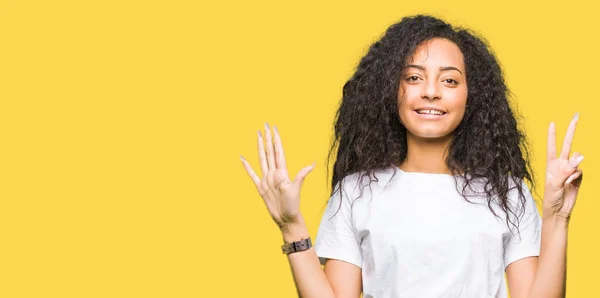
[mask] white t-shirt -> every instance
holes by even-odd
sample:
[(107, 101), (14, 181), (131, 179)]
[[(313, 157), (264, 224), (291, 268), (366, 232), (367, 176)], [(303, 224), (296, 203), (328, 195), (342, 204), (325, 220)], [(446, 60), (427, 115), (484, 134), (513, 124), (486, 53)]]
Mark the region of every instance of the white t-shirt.
[[(518, 200), (518, 193), (515, 187), (509, 193), (510, 202), (518, 208), (516, 214), (521, 216), (518, 231), (506, 223), (506, 214), (496, 205), (491, 206), (501, 218), (496, 217), (489, 209), (485, 195), (468, 196), (471, 204), (460, 195), (452, 175), (405, 172), (398, 168), (375, 172), (378, 180), (365, 187), (361, 198), (357, 173), (345, 177), (341, 203), (339, 192), (334, 193), (327, 206), (319, 227), (315, 243), (315, 249), (323, 265), (327, 259), (343, 260), (362, 268), (363, 298), (411, 297), (426, 298), (430, 297), (493, 298), (508, 298), (504, 271), (511, 262), (527, 257), (539, 255), (541, 235), (541, 218), (527, 186), (523, 183), (526, 201), (524, 214)], [(370, 178), (364, 177), (362, 185), (368, 185)], [(483, 189), (479, 180), (479, 192)]]

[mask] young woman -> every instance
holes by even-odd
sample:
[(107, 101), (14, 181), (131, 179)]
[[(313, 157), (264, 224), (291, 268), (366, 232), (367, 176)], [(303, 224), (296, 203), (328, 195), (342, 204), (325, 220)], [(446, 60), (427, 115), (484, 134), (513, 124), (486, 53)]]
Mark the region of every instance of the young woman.
[(333, 169), (331, 196), (319, 227), (314, 249), (299, 207), (301, 185), (314, 164), (299, 171), (294, 180), (288, 178), (281, 138), (275, 127), (273, 137), (269, 126), (265, 124), (265, 145), (259, 130), (258, 147), (262, 178), (258, 176), (243, 157), (242, 162), (282, 234), (297, 289), (301, 297), (381, 297), (507, 297), (509, 289), (512, 297), (565, 297), (566, 255), (568, 224), (582, 178), (582, 171), (578, 167), (584, 156), (570, 151), (578, 116), (572, 118), (560, 154), (556, 154), (554, 123), (549, 126), (546, 171), (542, 219), (526, 183), (533, 184), (526, 143), (507, 100), (507, 90), (500, 67), (486, 43), (467, 30), (454, 27), (434, 17), (420, 15), (405, 18), (390, 27), (381, 39), (372, 45), (343, 89), (343, 97), (336, 116), (335, 139), (330, 154), (338, 149)]

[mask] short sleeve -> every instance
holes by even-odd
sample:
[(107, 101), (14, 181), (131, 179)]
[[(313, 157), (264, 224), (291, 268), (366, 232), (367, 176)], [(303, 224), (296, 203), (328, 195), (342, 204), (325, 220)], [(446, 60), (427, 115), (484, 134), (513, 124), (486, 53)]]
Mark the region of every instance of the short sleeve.
[[(337, 190), (330, 198), (325, 211), (323, 215), (319, 226), (315, 243), (315, 249), (321, 263), (324, 265), (327, 259), (335, 259), (343, 261), (362, 267), (362, 254), (360, 244), (357, 240), (352, 220), (351, 203), (346, 191), (342, 191), (342, 196), (340, 197), (340, 190)], [(344, 189), (351, 188), (352, 181), (344, 181)]]
[[(541, 231), (542, 221), (534, 200), (529, 189), (525, 183), (522, 183), (523, 189), (523, 193), (525, 197), (524, 212), (521, 211), (523, 206), (516, 204), (518, 208), (518, 212), (514, 212), (518, 215), (523, 214), (519, 221), (518, 231), (512, 227), (513, 233), (509, 233), (508, 239), (505, 243), (504, 258), (504, 269), (513, 262), (528, 257), (535, 256), (539, 256), (541, 244)], [(518, 202), (518, 195), (513, 195), (514, 202)], [(514, 193), (518, 194), (516, 188)]]

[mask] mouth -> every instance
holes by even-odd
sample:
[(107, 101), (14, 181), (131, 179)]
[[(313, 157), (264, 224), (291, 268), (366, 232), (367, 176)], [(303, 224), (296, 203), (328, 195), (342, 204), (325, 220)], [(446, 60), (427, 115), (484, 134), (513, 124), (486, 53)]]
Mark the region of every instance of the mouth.
[(419, 115), (428, 116), (442, 116), (446, 114), (446, 112), (440, 110), (432, 109), (419, 109), (414, 111)]

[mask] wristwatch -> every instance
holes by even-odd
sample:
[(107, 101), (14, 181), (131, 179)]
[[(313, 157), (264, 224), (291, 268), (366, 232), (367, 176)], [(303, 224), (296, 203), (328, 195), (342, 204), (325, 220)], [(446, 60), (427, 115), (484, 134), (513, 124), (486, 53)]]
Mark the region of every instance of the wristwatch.
[(285, 243), (282, 247), (282, 251), (284, 254), (288, 254), (301, 251), (307, 250), (312, 247), (312, 244), (310, 236), (309, 238), (303, 239), (302, 240), (290, 243)]

